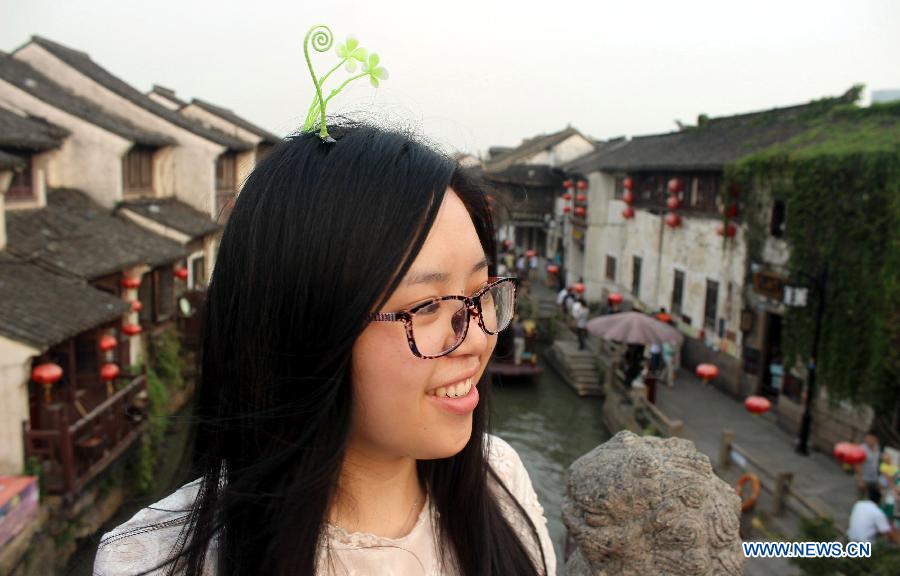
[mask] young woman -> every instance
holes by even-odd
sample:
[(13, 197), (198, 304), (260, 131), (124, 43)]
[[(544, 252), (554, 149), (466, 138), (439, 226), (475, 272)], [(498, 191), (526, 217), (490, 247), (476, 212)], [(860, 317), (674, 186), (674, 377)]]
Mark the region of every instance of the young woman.
[(347, 121), (330, 129), (333, 143), (306, 132), (286, 140), (260, 164), (245, 184), (225, 230), (207, 296), (201, 382), (196, 399), (193, 462), (194, 480), (103, 537), (94, 566), (97, 575), (154, 573), (251, 575), (363, 574), (499, 576), (555, 574), (555, 558), (542, 510), (520, 458), (506, 442), (489, 434), (490, 383), (484, 372), (500, 331), (508, 325), (514, 311), (516, 280), (493, 277), (495, 250), (491, 217), (484, 194), (454, 162), (405, 134)]

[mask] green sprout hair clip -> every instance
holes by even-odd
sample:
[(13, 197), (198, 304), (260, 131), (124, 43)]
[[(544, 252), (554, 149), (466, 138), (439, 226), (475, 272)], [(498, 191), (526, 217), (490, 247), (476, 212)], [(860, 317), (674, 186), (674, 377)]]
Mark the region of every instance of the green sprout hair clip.
[[(348, 38), (346, 42), (338, 46), (336, 51), (340, 61), (321, 78), (317, 78), (309, 54), (310, 40), (314, 49), (319, 52), (327, 52), (333, 44), (333, 34), (328, 26), (316, 25), (309, 29), (304, 39), (304, 54), (315, 88), (315, 94), (303, 126), (303, 132), (312, 130), (317, 118), (320, 120), (319, 138), (327, 142), (335, 142), (328, 134), (326, 119), (326, 107), (329, 101), (353, 81), (368, 76), (372, 85), (377, 88), (380, 81), (388, 78), (388, 71), (379, 65), (379, 58), (377, 54), (368, 52), (365, 48), (360, 47), (356, 39)], [(361, 62), (361, 72), (351, 76), (330, 93), (327, 97), (323, 98), (323, 87), (326, 80), (336, 71), (343, 66), (347, 72), (353, 73), (356, 69), (356, 62)]]

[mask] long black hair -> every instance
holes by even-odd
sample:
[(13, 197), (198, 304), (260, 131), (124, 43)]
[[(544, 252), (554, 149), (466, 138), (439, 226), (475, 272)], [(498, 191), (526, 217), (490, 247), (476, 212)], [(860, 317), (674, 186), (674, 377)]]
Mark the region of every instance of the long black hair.
[[(310, 132), (291, 136), (274, 149), (247, 179), (223, 233), (205, 304), (201, 374), (194, 415), (191, 447), (193, 476), (200, 476), (198, 494), (184, 523), (169, 572), (201, 575), (210, 539), (217, 538), (219, 572), (228, 575), (313, 574), (348, 440), (351, 420), (351, 349), (366, 325), (368, 313), (381, 308), (397, 287), (425, 241), (449, 185), (469, 211), (486, 255), (495, 255), (493, 225), (483, 189), (450, 158), (405, 133), (347, 120), (329, 128), (335, 143), (326, 143)], [(464, 576), (536, 575), (545, 571), (532, 563), (526, 548), (499, 509), (498, 496), (489, 489), (489, 476), (505, 489), (485, 458), (485, 433), (489, 428), (490, 378), (485, 374), (478, 384), (482, 400), (474, 411), (472, 437), (460, 453), (446, 459), (418, 461), (418, 471), (438, 512), (437, 529)], [(518, 508), (543, 556), (534, 523)], [(490, 262), (489, 275), (495, 275), (495, 262)]]

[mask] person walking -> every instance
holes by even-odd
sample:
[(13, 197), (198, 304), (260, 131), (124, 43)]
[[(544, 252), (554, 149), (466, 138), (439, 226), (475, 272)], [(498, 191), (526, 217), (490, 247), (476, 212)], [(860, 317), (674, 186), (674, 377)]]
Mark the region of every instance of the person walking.
[(854, 504), (850, 515), (847, 535), (848, 541), (876, 543), (879, 533), (895, 542), (900, 543), (900, 532), (894, 529), (884, 512), (879, 506), (881, 499), (881, 492), (877, 485), (867, 487), (866, 495)]
[(579, 350), (584, 350), (586, 347), (586, 342), (587, 332), (586, 328), (588, 320), (590, 314), (590, 310), (587, 305), (583, 297), (579, 297), (574, 303), (572, 309), (573, 316), (576, 323), (576, 331), (579, 343)]
[(665, 375), (664, 378), (665, 384), (670, 387), (674, 387), (677, 368), (676, 362), (677, 360), (677, 347), (673, 344), (669, 342), (663, 342), (662, 349), (663, 361), (665, 365), (664, 370)]
[(879, 441), (877, 436), (874, 431), (870, 431), (865, 435), (864, 442), (860, 445), (866, 454), (866, 458), (862, 463), (855, 466), (855, 473), (860, 497), (864, 498), (871, 487), (879, 488), (879, 466), (881, 462)]

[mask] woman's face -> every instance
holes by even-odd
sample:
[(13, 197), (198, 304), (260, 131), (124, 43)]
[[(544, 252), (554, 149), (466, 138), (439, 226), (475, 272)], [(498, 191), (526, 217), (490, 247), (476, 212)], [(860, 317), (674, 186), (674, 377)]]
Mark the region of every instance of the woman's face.
[[(496, 345), (496, 336), (489, 336), (480, 328), (477, 317), (471, 315), (465, 340), (451, 353), (435, 359), (424, 359), (414, 356), (408, 344), (403, 322), (372, 321), (356, 341), (352, 353), (354, 402), (351, 435), (352, 448), (377, 457), (410, 457), (416, 459), (432, 459), (449, 457), (461, 451), (470, 438), (472, 429), (472, 412), (468, 407), (477, 395), (476, 386)], [(433, 297), (448, 295), (471, 295), (487, 283), (488, 277), (486, 256), (470, 216), (460, 198), (448, 188), (433, 225), (421, 250), (407, 274), (380, 312), (396, 312)], [(438, 388), (463, 382), (470, 374), (473, 389), (465, 399), (448, 403), (464, 406), (461, 412), (447, 407), (448, 402), (435, 394)]]

